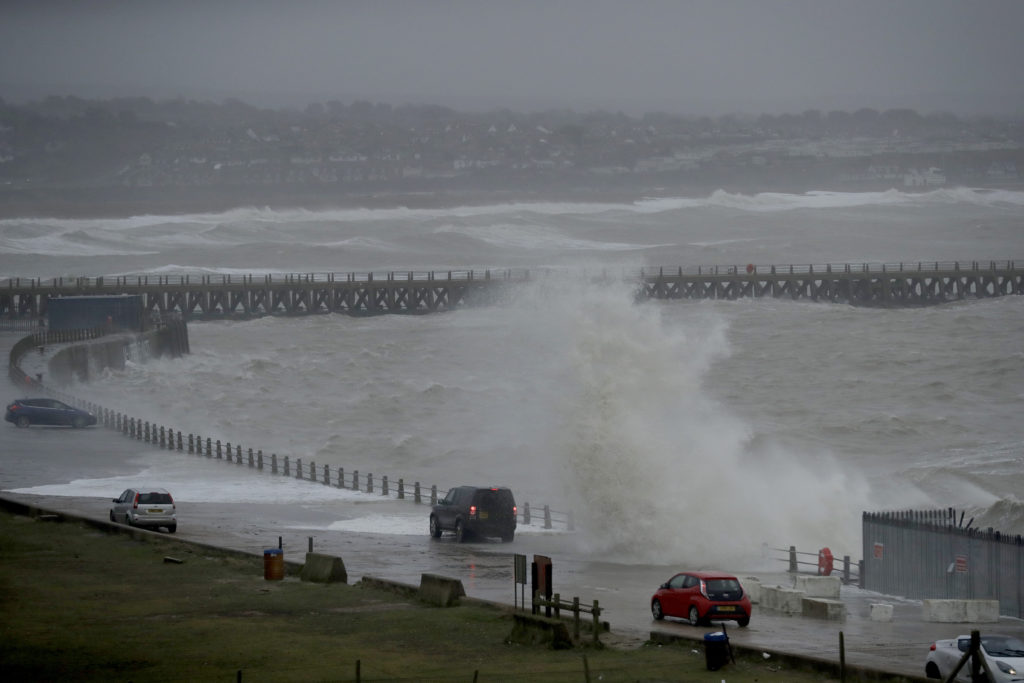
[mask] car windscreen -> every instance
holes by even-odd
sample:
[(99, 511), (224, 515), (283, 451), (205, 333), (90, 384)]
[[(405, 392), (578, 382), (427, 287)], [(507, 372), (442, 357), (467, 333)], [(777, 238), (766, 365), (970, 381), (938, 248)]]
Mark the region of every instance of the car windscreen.
[(172, 504), (171, 494), (158, 492), (139, 492), (138, 504)]

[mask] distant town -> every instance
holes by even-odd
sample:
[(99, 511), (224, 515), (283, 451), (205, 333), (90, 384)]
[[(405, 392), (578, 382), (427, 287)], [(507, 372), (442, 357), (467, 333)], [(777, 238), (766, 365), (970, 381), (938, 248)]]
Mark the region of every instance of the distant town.
[(289, 193), (327, 198), (375, 192), (485, 191), (515, 190), (540, 194), (574, 190), (659, 189), (665, 192), (850, 190), (889, 189), (919, 190), (961, 185), (992, 188), (1017, 186), (1024, 159), (1024, 120), (919, 113), (910, 109), (807, 112), (784, 115), (689, 117), (660, 112), (631, 117), (620, 113), (561, 110), (527, 113), (502, 110), (480, 113), (461, 112), (435, 105), (396, 106), (362, 101), (313, 104), (299, 110), (258, 108), (234, 99), (217, 103), (178, 99), (155, 101), (144, 97), (98, 100), (53, 96), (24, 105), (0, 101), (0, 204), (67, 193), (127, 196), (162, 193), (183, 196), (281, 197)]

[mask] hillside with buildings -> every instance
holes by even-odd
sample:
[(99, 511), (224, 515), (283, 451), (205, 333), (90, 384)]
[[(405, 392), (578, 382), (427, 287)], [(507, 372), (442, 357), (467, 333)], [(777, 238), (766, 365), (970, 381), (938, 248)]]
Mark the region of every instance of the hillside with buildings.
[(807, 111), (790, 115), (688, 117), (656, 112), (633, 118), (622, 113), (558, 111), (526, 113), (504, 110), (481, 113), (461, 112), (439, 106), (396, 106), (366, 102), (313, 104), (300, 111), (261, 109), (233, 99), (219, 104), (180, 99), (155, 101), (145, 98), (94, 100), (56, 96), (28, 104), (0, 103), (0, 206), (6, 214), (45, 200), (102, 198), (112, 202), (159, 197), (212, 203), (309, 201), (322, 203), (375, 193), (491, 192), (550, 195), (564, 192), (653, 191), (697, 194), (721, 188), (729, 191), (923, 189), (947, 186), (1015, 187), (1024, 161), (1024, 121), (992, 118), (959, 118), (950, 114), (921, 114), (912, 110)]

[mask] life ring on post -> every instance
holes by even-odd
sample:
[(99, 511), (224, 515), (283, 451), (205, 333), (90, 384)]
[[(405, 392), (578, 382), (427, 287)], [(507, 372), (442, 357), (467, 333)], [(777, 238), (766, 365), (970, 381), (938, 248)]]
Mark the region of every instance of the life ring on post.
[(825, 547), (820, 550), (818, 554), (818, 576), (830, 576), (833, 569), (833, 564), (834, 558), (829, 548)]
[(747, 274), (751, 274), (755, 271), (755, 266), (752, 264), (747, 264), (746, 269)]

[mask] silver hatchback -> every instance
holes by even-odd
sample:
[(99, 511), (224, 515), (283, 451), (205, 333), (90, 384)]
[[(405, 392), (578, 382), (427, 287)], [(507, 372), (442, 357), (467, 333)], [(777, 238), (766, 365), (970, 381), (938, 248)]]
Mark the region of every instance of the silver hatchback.
[(174, 533), (177, 527), (176, 508), (173, 498), (169, 492), (161, 488), (140, 489), (127, 489), (117, 498), (112, 500), (114, 504), (109, 513), (110, 521), (123, 523), (132, 526), (156, 528), (165, 527), (169, 533)]

